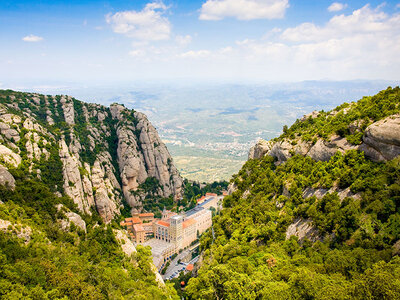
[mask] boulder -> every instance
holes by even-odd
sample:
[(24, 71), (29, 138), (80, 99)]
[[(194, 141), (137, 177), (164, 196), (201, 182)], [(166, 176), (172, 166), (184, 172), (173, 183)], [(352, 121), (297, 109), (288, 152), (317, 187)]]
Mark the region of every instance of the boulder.
[(0, 185), (3, 185), (13, 190), (15, 189), (15, 180), (11, 173), (8, 170), (8, 169), (3, 166), (0, 165)]
[(263, 157), (270, 151), (272, 147), (272, 143), (268, 141), (263, 140), (259, 140), (253, 147), (251, 147), (248, 155), (248, 159), (259, 159)]
[(361, 148), (370, 159), (377, 161), (390, 160), (400, 155), (400, 115), (393, 115), (374, 123), (368, 126), (364, 134), (363, 139), (364, 144)]

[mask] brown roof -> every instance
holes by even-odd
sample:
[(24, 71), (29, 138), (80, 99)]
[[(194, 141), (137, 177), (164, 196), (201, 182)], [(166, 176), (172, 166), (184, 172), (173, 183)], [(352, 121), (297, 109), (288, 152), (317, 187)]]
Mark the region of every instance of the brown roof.
[(193, 219), (188, 219), (184, 221), (183, 224), (182, 223), (184, 229), (196, 223), (197, 222)]
[(217, 194), (213, 193), (206, 193), (206, 196), (217, 196)]
[(161, 220), (156, 223), (159, 225), (161, 225), (166, 227), (170, 227), (170, 223), (169, 223)]
[(145, 231), (142, 224), (136, 224), (132, 227), (134, 227), (134, 231), (137, 232), (141, 232)]
[(205, 196), (200, 197), (202, 198), (197, 199), (197, 202), (200, 202), (206, 198)]
[(126, 217), (125, 222), (130, 223), (137, 224), (142, 223), (142, 220), (140, 218), (136, 217), (130, 217), (132, 218), (127, 218)]
[(188, 271), (192, 271), (194, 267), (194, 265), (193, 264), (189, 264), (186, 266), (186, 270)]
[(154, 213), (142, 213), (138, 215), (140, 216), (138, 217), (154, 217)]

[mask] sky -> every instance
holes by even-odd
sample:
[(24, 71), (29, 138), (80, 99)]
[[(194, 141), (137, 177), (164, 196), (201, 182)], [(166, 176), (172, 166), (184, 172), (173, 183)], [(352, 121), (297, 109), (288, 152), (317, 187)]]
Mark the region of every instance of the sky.
[(176, 81), (218, 81), (241, 82), (368, 79), (373, 80), (400, 80), (400, 1), (345, 1), (247, 0), (157, 1), (126, 0), (116, 1), (72, 0), (68, 1), (50, 0), (23, 1), (19, 0), (1, 0), (0, 8), (0, 88), (12, 81), (48, 83), (77, 81), (84, 82), (117, 82), (169, 80)]

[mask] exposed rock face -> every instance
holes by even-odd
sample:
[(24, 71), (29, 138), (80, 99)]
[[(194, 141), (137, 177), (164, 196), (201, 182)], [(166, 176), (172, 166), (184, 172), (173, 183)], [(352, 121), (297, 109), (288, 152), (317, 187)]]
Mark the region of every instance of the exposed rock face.
[(74, 156), (69, 154), (69, 150), (64, 140), (60, 140), (60, 157), (63, 164), (64, 189), (66, 194), (71, 197), (78, 206), (81, 211), (88, 213), (89, 211), (89, 206), (84, 196), (81, 178), (79, 170), (80, 164), (79, 160)]
[(337, 192), (339, 199), (342, 200), (347, 197), (355, 199), (360, 199), (361, 195), (357, 193), (357, 194), (352, 193), (349, 187), (345, 189), (340, 189), (332, 187), (330, 190), (321, 188), (315, 189), (308, 187), (303, 191), (303, 198), (307, 198), (315, 196), (317, 199), (321, 199), (327, 194), (331, 194)]
[(13, 176), (8, 171), (6, 168), (0, 165), (0, 185), (3, 185), (13, 190), (15, 189), (15, 180)]
[(113, 230), (114, 234), (122, 249), (124, 253), (128, 256), (130, 256), (137, 251), (134, 245), (130, 239), (125, 231), (119, 230)]
[(150, 123), (145, 115), (141, 113), (135, 112), (133, 116), (136, 122), (129, 124), (121, 123), (124, 119), (124, 115), (130, 112), (121, 105), (112, 105), (111, 110), (112, 117), (120, 121), (117, 129), (118, 141), (118, 159), (119, 167), (121, 171), (122, 187), (124, 195), (131, 206), (136, 207), (140, 204), (140, 194), (134, 193), (138, 188), (147, 178), (152, 177), (157, 179), (161, 187), (158, 191), (159, 195), (165, 197), (172, 195), (176, 198), (180, 197), (182, 193), (182, 186), (183, 182), (176, 168), (172, 163), (172, 159), (165, 145), (159, 137), (155, 129)]
[(314, 242), (321, 239), (318, 233), (318, 230), (311, 224), (311, 220), (309, 219), (305, 220), (300, 218), (296, 218), (293, 222), (288, 228), (286, 232), (286, 239), (288, 239), (292, 236), (296, 236), (299, 240), (299, 241), (303, 241), (306, 238), (313, 242)]
[(16, 167), (20, 164), (22, 160), (20, 156), (5, 146), (4, 145), (0, 145), (0, 157), (5, 163), (13, 165), (15, 167)]
[[(109, 108), (100, 105), (83, 103), (69, 96), (47, 96), (30, 93), (17, 93), (10, 95), (8, 91), (6, 96), (0, 94), (3, 101), (0, 105), (0, 165), (18, 167), (22, 161), (32, 177), (42, 178), (42, 169), (62, 174), (62, 180), (52, 178), (50, 183), (58, 196), (66, 195), (72, 198), (81, 212), (91, 214), (93, 207), (97, 210), (105, 222), (110, 222), (119, 212), (124, 199), (137, 210), (142, 210), (141, 200), (149, 193), (140, 186), (151, 176), (157, 180), (155, 189), (150, 192), (155, 196), (168, 197), (172, 195), (177, 200), (182, 194), (182, 180), (165, 145), (161, 141), (155, 129), (144, 114), (127, 109), (121, 105), (113, 105)], [(0, 175), (0, 183), (8, 181), (12, 187), (15, 183), (7, 170), (2, 169)]]
[(86, 232), (86, 224), (84, 220), (83, 220), (81, 216), (73, 212), (69, 211), (66, 207), (61, 204), (60, 203), (57, 207), (58, 211), (63, 210), (66, 217), (66, 219), (64, 219), (60, 220), (60, 222), (62, 229), (68, 231), (72, 223), (76, 226), (80, 228), (82, 230)]
[(400, 154), (400, 115), (394, 115), (374, 123), (369, 126), (366, 130), (363, 139), (364, 143), (361, 148), (365, 153), (368, 156), (375, 161), (390, 160), (394, 158)]
[(271, 143), (267, 141), (263, 140), (259, 140), (253, 147), (251, 147), (248, 155), (248, 159), (257, 159), (261, 158), (267, 153), (271, 150)]
[[(290, 158), (294, 154), (298, 154), (310, 157), (317, 161), (327, 161), (338, 151), (343, 153), (349, 150), (357, 150), (364, 151), (366, 156), (375, 161), (381, 161), (390, 160), (400, 155), (400, 115), (393, 115), (370, 125), (366, 130), (363, 137), (363, 143), (360, 145), (352, 145), (344, 138), (336, 135), (332, 135), (329, 140), (318, 139), (315, 144), (303, 141), (299, 137), (293, 140), (285, 139), (275, 142), (260, 141), (253, 147), (249, 150), (249, 158), (259, 158), (265, 155), (274, 156), (277, 160), (277, 164), (284, 162)], [(359, 122), (354, 122), (350, 127), (349, 131), (357, 132), (359, 129)]]
[[(131, 256), (132, 254), (137, 252), (137, 251), (134, 245), (127, 235), (126, 231), (118, 230), (113, 230), (115, 236), (121, 247), (123, 252), (128, 256)], [(153, 273), (155, 273), (157, 282), (160, 287), (164, 287), (165, 285), (161, 275), (159, 274), (157, 269), (153, 263), (152, 262), (150, 266)]]
[(14, 224), (7, 220), (0, 219), (0, 230), (4, 232), (8, 232), (13, 233), (19, 238), (24, 240), (26, 242), (24, 243), (29, 243), (32, 234), (32, 230), (29, 226), (25, 226), (21, 228), (19, 227), (21, 226), (14, 226), (17, 224)]
[(112, 220), (115, 214), (118, 210), (115, 197), (111, 191), (113, 191), (113, 186), (109, 177), (105, 177), (105, 173), (99, 161), (95, 161), (94, 165), (92, 169), (92, 184), (95, 191), (94, 195), (95, 197), (96, 207), (98, 211), (105, 221), (108, 222)]

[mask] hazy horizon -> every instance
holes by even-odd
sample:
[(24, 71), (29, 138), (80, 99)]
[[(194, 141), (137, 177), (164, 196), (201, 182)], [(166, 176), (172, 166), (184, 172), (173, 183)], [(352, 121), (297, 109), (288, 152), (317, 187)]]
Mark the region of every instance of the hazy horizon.
[(37, 81), (47, 86), (50, 82), (81, 82), (174, 81), (199, 82), (203, 81), (242, 82), (264, 82), (316, 80), (352, 80), (360, 78), (371, 80), (399, 80), (400, 76), (400, 5), (397, 1), (360, 1), (356, 0), (340, 2), (328, 1), (266, 0), (204, 0), (176, 1), (172, 0), (134, 1), (121, 0), (111, 1), (74, 0), (70, 1), (52, 0), (35, 1), (29, 0), (5, 0), (0, 3), (0, 82), (15, 81)]

